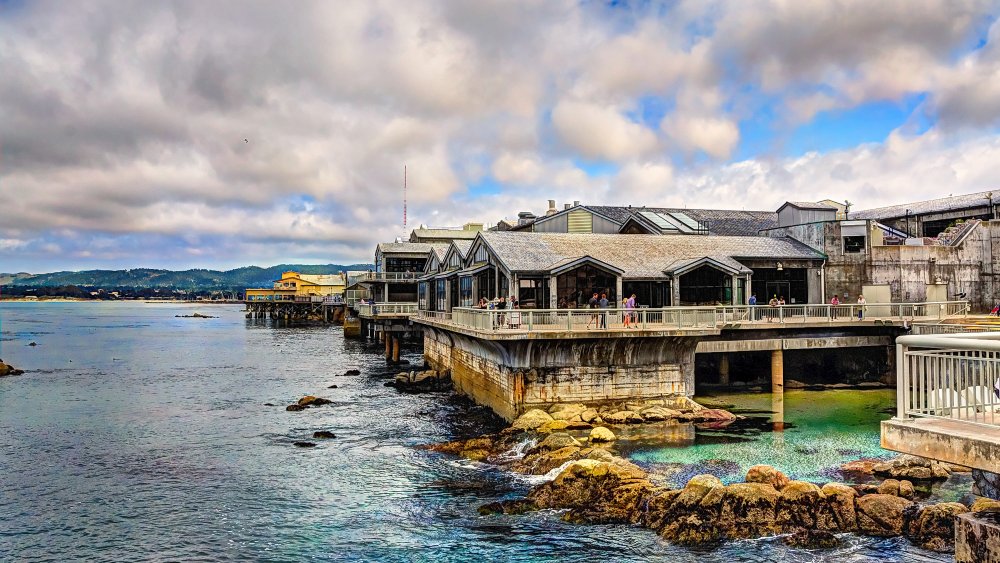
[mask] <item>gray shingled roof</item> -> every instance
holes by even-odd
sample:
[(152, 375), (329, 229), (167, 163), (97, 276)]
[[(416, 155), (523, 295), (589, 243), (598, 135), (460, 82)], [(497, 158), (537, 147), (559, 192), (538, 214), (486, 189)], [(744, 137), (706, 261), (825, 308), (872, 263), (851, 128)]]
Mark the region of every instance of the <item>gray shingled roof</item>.
[(394, 243), (378, 243), (377, 250), (384, 254), (392, 253), (403, 254), (428, 254), (433, 250), (434, 246), (430, 243), (392, 242)]
[(786, 205), (795, 207), (800, 209), (823, 210), (838, 210), (835, 206), (819, 202), (788, 201), (780, 207), (785, 207)]
[(708, 257), (731, 264), (730, 259), (801, 259), (822, 260), (824, 256), (805, 245), (790, 238), (777, 238), (754, 236), (673, 236), (651, 235), (544, 233), (513, 232), (483, 232), (482, 237), (508, 269), (514, 272), (528, 272), (547, 271), (555, 264), (562, 263), (569, 259), (590, 256), (624, 271), (625, 279), (664, 278), (664, 271), (679, 261)]
[(428, 239), (434, 239), (471, 240), (475, 238), (479, 231), (459, 229), (445, 229), (423, 228), (419, 228), (412, 231), (411, 236), (415, 236), (419, 238)]
[(635, 213), (642, 211), (650, 211), (656, 213), (683, 213), (709, 228), (710, 234), (724, 236), (750, 236), (757, 235), (760, 230), (777, 227), (777, 213), (773, 211), (753, 211), (710, 209), (699, 209), (609, 206), (586, 205), (585, 207), (622, 225)]
[(454, 244), (460, 256), (463, 260), (467, 257), (473, 243), (473, 240), (456, 240), (451, 242)]
[[(930, 200), (850, 212), (849, 219), (875, 219), (879, 220), (899, 218), (905, 217), (908, 209), (910, 215), (920, 215), (962, 209), (978, 207), (988, 207), (990, 201), (987, 197), (988, 191), (973, 193)], [(1000, 203), (1000, 190), (994, 193), (994, 203)]]

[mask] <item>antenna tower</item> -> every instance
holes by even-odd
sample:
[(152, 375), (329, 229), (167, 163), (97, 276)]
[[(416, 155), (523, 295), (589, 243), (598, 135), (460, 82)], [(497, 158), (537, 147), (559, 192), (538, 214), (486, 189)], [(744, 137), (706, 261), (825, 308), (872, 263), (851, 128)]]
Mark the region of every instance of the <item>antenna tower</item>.
[(404, 164), (404, 175), (403, 198), (403, 226), (405, 232), (407, 225), (407, 168)]

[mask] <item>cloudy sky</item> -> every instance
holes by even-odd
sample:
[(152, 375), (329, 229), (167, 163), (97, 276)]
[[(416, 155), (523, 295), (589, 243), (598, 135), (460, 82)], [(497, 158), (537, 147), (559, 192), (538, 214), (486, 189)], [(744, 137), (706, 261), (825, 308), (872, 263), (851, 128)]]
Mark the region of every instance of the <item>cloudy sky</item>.
[(542, 213), (547, 201), (775, 210), (784, 200), (849, 199), (857, 209), (1000, 187), (1000, 27), (998, 2), (914, 0), (788, 0), (601, 2), (546, 0), (267, 2), (31, 2), (0, 0), (0, 271), (135, 267), (171, 268), (370, 261), (375, 242), (401, 236), (403, 165), (408, 166), (409, 225), (448, 226), (471, 220), (493, 223), (524, 209)]

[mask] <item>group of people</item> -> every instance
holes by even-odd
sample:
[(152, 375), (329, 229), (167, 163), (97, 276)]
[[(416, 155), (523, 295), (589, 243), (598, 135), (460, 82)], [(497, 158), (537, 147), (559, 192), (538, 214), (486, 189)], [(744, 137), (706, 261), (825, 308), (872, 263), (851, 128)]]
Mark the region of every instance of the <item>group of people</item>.
[[(845, 293), (842, 302), (838, 295), (834, 294), (830, 302), (832, 307), (830, 312), (833, 319), (837, 319), (839, 310), (836, 306), (845, 305), (849, 295)], [(866, 300), (863, 294), (858, 296), (857, 303), (857, 320), (863, 320), (865, 311)], [(784, 296), (773, 295), (768, 302), (768, 307), (773, 308), (786, 305)], [(756, 294), (752, 294), (747, 302), (751, 306), (757, 306), (757, 301)], [(773, 309), (764, 313), (768, 320), (772, 320), (774, 317)], [(997, 305), (991, 314), (995, 314), (1000, 317), (1000, 305)]]
[[(622, 299), (621, 308), (625, 310), (622, 314), (623, 328), (631, 328), (636, 327), (638, 318), (634, 310), (637, 308), (636, 295), (633, 293), (630, 297)], [(602, 293), (594, 292), (588, 303), (588, 308), (593, 310), (608, 309), (611, 304), (607, 297), (607, 293)], [(599, 328), (607, 328), (607, 318), (608, 314), (603, 312), (594, 312), (591, 315), (587, 325), (588, 330), (592, 324)]]
[(496, 310), (511, 309), (519, 309), (519, 302), (515, 296), (511, 296), (508, 298), (502, 296), (489, 301), (485, 298), (481, 298), (477, 306), (480, 309)]

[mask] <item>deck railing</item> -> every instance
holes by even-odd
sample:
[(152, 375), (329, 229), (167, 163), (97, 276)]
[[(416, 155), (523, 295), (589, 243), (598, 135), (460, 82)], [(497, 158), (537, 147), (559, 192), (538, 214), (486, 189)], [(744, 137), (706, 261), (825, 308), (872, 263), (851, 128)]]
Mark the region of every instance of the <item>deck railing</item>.
[(415, 283), (416, 279), (425, 275), (423, 272), (365, 272), (358, 277), (356, 281), (383, 281), (411, 282)]
[(1000, 426), (1000, 332), (902, 336), (897, 339), (897, 419), (907, 419), (917, 417), (946, 418), (979, 425)]
[(417, 303), (387, 303), (361, 304), (357, 305), (358, 315), (363, 318), (373, 318), (379, 316), (396, 316), (394, 317), (414, 315), (417, 311)]
[[(647, 329), (660, 330), (683, 329), (711, 329), (748, 324), (842, 323), (871, 320), (910, 322), (917, 320), (939, 320), (966, 312), (969, 304), (964, 301), (923, 303), (877, 303), (861, 305), (816, 305), (681, 307), (622, 309), (510, 309), (504, 310), (457, 307), (452, 310), (450, 322), (461, 327), (484, 331), (519, 330), (531, 332), (544, 331), (569, 331)], [(440, 319), (435, 312), (421, 311), (419, 316), (430, 319)]]

